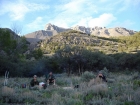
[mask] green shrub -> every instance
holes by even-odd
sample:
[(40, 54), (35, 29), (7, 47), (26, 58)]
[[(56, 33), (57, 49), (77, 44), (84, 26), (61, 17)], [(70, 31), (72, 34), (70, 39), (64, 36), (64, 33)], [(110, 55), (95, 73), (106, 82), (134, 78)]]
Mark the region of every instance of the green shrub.
[(41, 58), (43, 55), (43, 53), (41, 49), (39, 48), (33, 51), (33, 56), (37, 59)]
[(107, 68), (105, 67), (104, 66), (103, 70), (99, 71), (102, 73), (103, 73), (103, 76), (104, 74), (107, 78), (109, 72)]
[(140, 86), (140, 80), (134, 80), (133, 84), (137, 86)]
[(68, 98), (63, 98), (64, 105), (84, 105), (83, 101), (81, 100)]
[(56, 80), (58, 81), (55, 83), (59, 86), (66, 86), (67, 84), (65, 79), (64, 78), (60, 78)]
[(134, 96), (134, 101), (136, 105), (140, 105), (140, 89), (139, 89), (135, 91)]
[(81, 80), (87, 82), (96, 77), (95, 76), (93, 73), (92, 73), (88, 71), (86, 71), (82, 74), (81, 79)]
[(93, 93), (88, 93), (84, 98), (85, 102), (86, 101), (92, 100), (93, 96)]
[(139, 73), (138, 72), (134, 72), (132, 75), (132, 77), (135, 81), (136, 78), (137, 80), (139, 76)]
[(128, 101), (123, 103), (125, 104), (123, 105), (134, 105), (136, 104), (132, 101)]
[(60, 89), (58, 92), (59, 95), (60, 93), (61, 97), (69, 97), (73, 94), (74, 94), (72, 90), (68, 90)]
[(73, 85), (76, 85), (80, 83), (80, 79), (82, 78), (78, 77), (74, 77), (76, 78), (72, 78), (72, 81)]
[(78, 99), (82, 100), (83, 98), (83, 96), (82, 92), (74, 92), (76, 93), (72, 95), (73, 100), (74, 99)]
[(50, 91), (45, 92), (43, 94), (43, 98), (51, 98), (52, 94)]
[(79, 100), (80, 101), (78, 101), (73, 105), (84, 105), (83, 101)]
[(28, 98), (24, 100), (24, 103), (28, 104), (32, 104), (36, 102), (36, 101), (37, 100)]

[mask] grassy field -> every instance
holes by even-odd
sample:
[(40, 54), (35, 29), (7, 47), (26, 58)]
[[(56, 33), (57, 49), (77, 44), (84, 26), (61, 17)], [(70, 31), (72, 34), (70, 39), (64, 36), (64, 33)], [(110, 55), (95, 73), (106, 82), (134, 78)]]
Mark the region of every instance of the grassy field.
[[(18, 78), (20, 77), (14, 78), (9, 78), (8, 85), (9, 86), (3, 86), (4, 77), (0, 77), (0, 91), (1, 89), (0, 96), (0, 105), (9, 105), (7, 104), (14, 105), (140, 105), (140, 80), (139, 73), (136, 72), (132, 73), (106, 73), (107, 78), (108, 82), (95, 85), (88, 87), (88, 82), (93, 78), (95, 78), (96, 74), (97, 73), (85, 72), (82, 76), (78, 77), (79, 76), (73, 76), (67, 77), (67, 75), (66, 74), (62, 74), (56, 75), (57, 80), (56, 81), (56, 85), (54, 86), (49, 86), (44, 90), (45, 89), (39, 90), (29, 90), (29, 88), (28, 88), (21, 88), (21, 84), (27, 84), (27, 87), (28, 87), (29, 83), (32, 78)], [(63, 87), (72, 87), (76, 85), (79, 83), (80, 87), (76, 89), (63, 89)], [(37, 79), (40, 81), (44, 81), (44, 77), (41, 77)]]

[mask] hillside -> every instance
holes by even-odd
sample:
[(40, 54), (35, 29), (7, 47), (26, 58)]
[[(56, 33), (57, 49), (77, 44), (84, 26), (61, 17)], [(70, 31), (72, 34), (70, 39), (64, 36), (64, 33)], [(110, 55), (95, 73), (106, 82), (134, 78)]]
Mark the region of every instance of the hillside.
[(105, 37), (124, 36), (128, 36), (132, 35), (136, 33), (135, 31), (131, 30), (121, 27), (110, 28), (102, 27), (90, 27), (86, 28), (85, 26), (77, 26), (69, 28), (64, 28), (54, 25), (50, 23), (46, 25), (44, 30), (41, 30), (27, 34), (25, 36), (29, 42), (34, 43), (38, 42), (39, 41), (49, 37), (52, 36), (59, 34), (61, 32), (65, 32), (71, 30), (73, 30), (81, 32), (92, 36), (95, 35), (93, 36)]
[[(67, 32), (62, 32), (54, 36), (49, 37), (37, 43), (37, 46), (33, 47), (31, 51), (29, 46), (28, 45), (28, 44), (25, 37), (21, 37), (20, 40), (15, 40), (9, 35), (11, 35), (9, 31), (4, 31), (2, 28), (0, 31), (0, 66), (0, 74), (3, 75), (6, 70), (9, 70), (12, 76), (17, 76), (17, 74), (20, 76), (30, 76), (34, 74), (37, 74), (41, 76), (49, 71), (52, 71), (56, 73), (61, 73), (65, 70), (68, 74), (69, 75), (72, 73), (82, 75), (80, 74), (87, 70), (90, 71), (95, 71), (103, 69), (105, 67), (111, 71), (131, 70), (135, 70), (139, 71), (140, 69), (140, 64), (139, 66), (140, 58), (140, 42), (139, 44), (140, 37), (140, 33), (136, 33), (135, 35), (129, 36), (125, 36), (114, 38), (109, 38), (93, 36), (77, 31), (73, 30), (65, 31)], [(32, 44), (31, 42), (30, 47)]]
[[(115, 38), (107, 38), (92, 36), (88, 36), (88, 35), (78, 31), (76, 31), (70, 30), (72, 31), (63, 32), (55, 36), (50, 37), (45, 39), (45, 40), (40, 42), (39, 46), (43, 49), (44, 53), (47, 54), (55, 53), (55, 51), (62, 49), (66, 46), (75, 47), (75, 46), (83, 48), (87, 50), (90, 50), (94, 52), (94, 51), (98, 51), (102, 52), (106, 54), (110, 54), (123, 52), (132, 53), (136, 52), (136, 46), (130, 47), (123, 41), (122, 40), (122, 37)], [(137, 46), (137, 51), (139, 50), (139, 46)], [(125, 38), (127, 39), (128, 37), (123, 38), (125, 39)], [(120, 38), (121, 38), (121, 40), (119, 40)]]
[[(17, 40), (20, 39), (20, 36), (18, 35), (10, 29), (8, 28), (1, 28), (0, 27), (1, 31), (6, 31), (4, 32), (9, 31), (10, 35), (13, 40)], [(0, 33), (0, 35), (1, 35), (1, 34)]]
[[(0, 51), (3, 50), (3, 51), (6, 50), (6, 51), (9, 50), (12, 54), (12, 49), (14, 52), (18, 51), (16, 52), (21, 52), (19, 51), (23, 52), (22, 53), (26, 51), (28, 45), (30, 44), (26, 39), (24, 36), (20, 36), (18, 35), (10, 29), (8, 28), (0, 28), (0, 49), (1, 47)], [(25, 49), (24, 49), (25, 45), (27, 47)], [(22, 51), (21, 50), (22, 50), (24, 51)]]

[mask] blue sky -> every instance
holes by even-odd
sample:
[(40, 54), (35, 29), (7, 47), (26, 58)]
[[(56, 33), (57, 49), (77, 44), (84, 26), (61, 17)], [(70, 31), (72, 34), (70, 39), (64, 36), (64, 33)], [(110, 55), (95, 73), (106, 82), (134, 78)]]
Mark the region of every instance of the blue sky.
[(124, 27), (132, 30), (139, 31), (140, 31), (140, 0), (0, 0), (0, 27), (4, 27), (11, 28), (15, 23), (17, 27), (23, 28), (21, 33), (22, 35), (33, 32), (38, 30), (42, 30), (46, 27), (44, 26), (48, 23), (51, 23), (58, 26), (67, 28), (68, 27), (72, 27), (77, 25), (89, 27), (100, 26), (109, 28), (116, 27)]

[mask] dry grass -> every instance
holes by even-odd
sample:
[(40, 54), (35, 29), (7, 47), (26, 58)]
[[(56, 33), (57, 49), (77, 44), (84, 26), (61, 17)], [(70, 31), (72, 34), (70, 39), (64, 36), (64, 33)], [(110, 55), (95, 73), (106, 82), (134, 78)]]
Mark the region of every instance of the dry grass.
[[(125, 74), (116, 74), (110, 73), (108, 77), (112, 82), (107, 83), (103, 83), (101, 79), (99, 78), (92, 79), (88, 82), (82, 80), (81, 77), (74, 76), (70, 77), (63, 75), (59, 76), (61, 77), (57, 77), (56, 85), (54, 86), (49, 86), (44, 90), (45, 89), (33, 90), (29, 90), (29, 88), (22, 88), (20, 87), (21, 83), (25, 83), (29, 85), (31, 78), (10, 78), (9, 81), (10, 79), (8, 86), (4, 86), (0, 85), (0, 104), (5, 105), (3, 104), (17, 105), (15, 104), (22, 105), (28, 105), (26, 104), (33, 105), (139, 105), (140, 103), (140, 96), (139, 98), (140, 91), (139, 82), (133, 83), (135, 82), (136, 74), (127, 75)], [(81, 86), (77, 89), (62, 89), (65, 87), (72, 87), (77, 84)], [(44, 77), (42, 77), (37, 79), (41, 82), (45, 81), (44, 80)], [(0, 78), (1, 82), (0, 84), (3, 84), (3, 78)]]
[(99, 92), (107, 92), (108, 91), (108, 87), (107, 84), (96, 84), (98, 85), (94, 85), (91, 87), (89, 88), (91, 89), (98, 93)]
[(15, 92), (13, 88), (10, 88), (6, 86), (3, 86), (1, 90), (3, 96), (9, 96), (10, 94), (10, 96), (14, 94)]
[(88, 82), (88, 87), (90, 87), (95, 84), (95, 79), (91, 79), (89, 83)]

